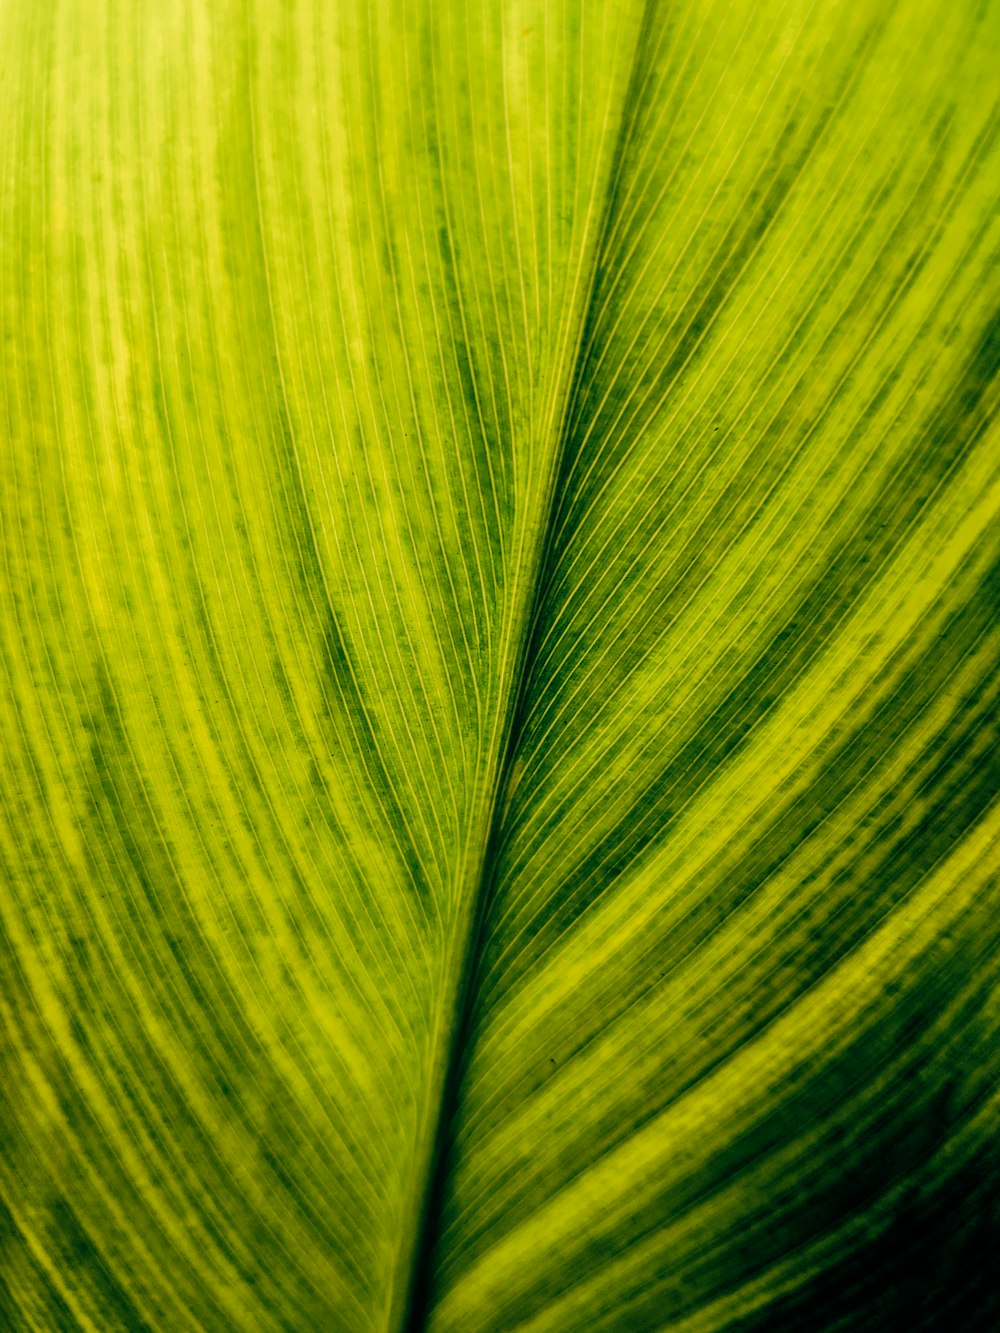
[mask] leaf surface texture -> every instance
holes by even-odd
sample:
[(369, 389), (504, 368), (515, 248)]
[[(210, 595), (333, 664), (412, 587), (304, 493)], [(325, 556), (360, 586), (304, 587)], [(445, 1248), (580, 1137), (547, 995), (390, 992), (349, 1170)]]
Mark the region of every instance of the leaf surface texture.
[(994, 3), (424, 2), (16, 0), (0, 10), (0, 270), (3, 604), (2, 1021), (0, 1311), (13, 1330), (537, 1330), (994, 1329), (1000, 1313), (988, 1269), (997, 1244), (1000, 577), (999, 11)]

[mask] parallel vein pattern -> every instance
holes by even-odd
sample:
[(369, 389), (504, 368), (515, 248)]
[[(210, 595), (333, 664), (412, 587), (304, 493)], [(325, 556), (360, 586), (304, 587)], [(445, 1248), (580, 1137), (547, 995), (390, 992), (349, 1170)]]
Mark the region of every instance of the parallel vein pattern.
[(454, 1006), (513, 670), (587, 285), (638, 22), (596, 4), (427, 13), (406, 5), (64, 3), (5, 7), (2, 46), (19, 55), (1, 89), (4, 538), (4, 1065), (4, 1320), (29, 1327), (360, 1330), (397, 1324), (408, 1288)]
[(968, 0), (566, 3), (272, 0), (25, 0), (0, 9), (0, 283), (0, 547), (3, 551), (0, 877), (0, 1323), (15, 1330), (546, 1331), (995, 1329), (1000, 1121), (1000, 713), (1000, 286), (1000, 11)]
[(1000, 452), (998, 448), (997, 131), (996, 24), (969, 10), (756, 9), (665, 6), (643, 55), (641, 101), (615, 181), (615, 202), (568, 427), (568, 446), (497, 857), (438, 1253), (434, 1329), (702, 1329), (991, 1327), (998, 1315), (986, 1274), (997, 1239), (997, 741)]

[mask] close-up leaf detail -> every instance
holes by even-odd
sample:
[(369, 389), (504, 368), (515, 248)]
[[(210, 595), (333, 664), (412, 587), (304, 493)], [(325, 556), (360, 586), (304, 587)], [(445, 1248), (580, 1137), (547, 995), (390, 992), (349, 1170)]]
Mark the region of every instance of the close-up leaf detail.
[(1000, 1312), (1000, 6), (988, 0), (7, 0), (0, 4), (0, 755), (0, 1327), (13, 1333), (785, 1333), (995, 1333)]

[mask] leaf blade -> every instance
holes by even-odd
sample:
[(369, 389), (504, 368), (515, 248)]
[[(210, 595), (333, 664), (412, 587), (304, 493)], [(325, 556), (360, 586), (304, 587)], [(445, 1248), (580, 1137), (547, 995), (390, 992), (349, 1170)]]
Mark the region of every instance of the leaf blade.
[[(995, 1176), (993, 915), (995, 442), (995, 15), (966, 6), (551, 7), (291, 9), (263, 2), (238, 6), (8, 8), (0, 20), (25, 60), (0, 94), (7, 157), (2, 208), (5, 462), (8, 792), (4, 805), (5, 1054), (22, 1079), (4, 1098), (7, 1304), (25, 1327), (506, 1327), (738, 1327), (922, 1311), (894, 1275), (899, 1253), (962, 1274), (983, 1238), (944, 1243), (935, 1207)], [(845, 1141), (881, 1193), (840, 1187), (834, 1168)], [(887, 1119), (878, 1096), (909, 1087), (924, 1059), (926, 1087)], [(462, 1074), (458, 1123), (440, 1122), (441, 1098)], [(427, 1287), (407, 1312), (413, 1265), (427, 1258)], [(981, 1054), (982, 1076), (960, 1067), (960, 1042)], [(921, 1217), (943, 1258), (911, 1233)], [(970, 1282), (970, 1319), (989, 1298)]]

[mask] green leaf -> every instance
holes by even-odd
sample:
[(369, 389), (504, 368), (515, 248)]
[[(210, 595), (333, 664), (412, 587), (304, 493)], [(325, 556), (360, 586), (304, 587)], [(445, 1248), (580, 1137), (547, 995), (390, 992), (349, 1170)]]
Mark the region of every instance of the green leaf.
[(0, 9), (0, 506), (4, 578), (2, 652), (0, 1318), (12, 1330), (566, 1331), (991, 1330), (1000, 1320), (992, 1263), (1000, 1237), (1000, 727), (1000, 375), (1000, 10), (979, 0), (487, 1), (11, 0)]

